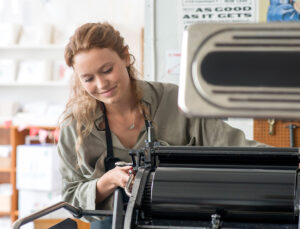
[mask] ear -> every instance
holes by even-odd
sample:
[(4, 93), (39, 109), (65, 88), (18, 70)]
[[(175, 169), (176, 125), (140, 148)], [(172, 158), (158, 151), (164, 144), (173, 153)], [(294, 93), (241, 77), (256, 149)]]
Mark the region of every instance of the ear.
[(130, 55), (127, 47), (125, 51), (124, 50), (125, 62), (127, 68), (130, 64)]

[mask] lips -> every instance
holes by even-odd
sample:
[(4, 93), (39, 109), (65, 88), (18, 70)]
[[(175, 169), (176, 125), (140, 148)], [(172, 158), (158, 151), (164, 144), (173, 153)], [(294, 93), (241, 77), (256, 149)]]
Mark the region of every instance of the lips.
[(100, 92), (98, 93), (105, 96), (110, 96), (114, 90), (117, 86), (115, 86), (107, 90)]

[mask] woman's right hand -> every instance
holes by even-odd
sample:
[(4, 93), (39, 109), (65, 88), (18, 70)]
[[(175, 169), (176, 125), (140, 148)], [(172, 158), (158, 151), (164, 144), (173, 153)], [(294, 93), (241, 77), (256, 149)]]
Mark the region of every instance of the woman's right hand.
[(118, 167), (118, 166), (111, 170), (110, 170), (103, 175), (105, 176), (109, 176), (109, 179), (111, 179), (111, 181), (115, 186), (115, 188), (120, 187), (124, 188), (128, 180), (130, 175), (128, 171), (132, 169), (132, 166), (128, 166)]
[(100, 203), (101, 202), (109, 196), (117, 187), (121, 187), (124, 188), (129, 178), (129, 172), (132, 168), (132, 166), (126, 166), (122, 167), (114, 167), (116, 168), (110, 170), (103, 175), (103, 176), (98, 179), (97, 184), (97, 188), (96, 203)]

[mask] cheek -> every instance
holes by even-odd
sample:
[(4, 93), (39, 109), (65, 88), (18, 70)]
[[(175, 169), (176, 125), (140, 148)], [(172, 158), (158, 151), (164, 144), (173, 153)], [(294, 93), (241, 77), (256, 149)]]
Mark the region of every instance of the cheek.
[(130, 80), (130, 78), (126, 68), (124, 69), (122, 69), (122, 72), (121, 70), (119, 75), (121, 79), (120, 80), (124, 82), (126, 82), (126, 85)]
[(90, 83), (87, 83), (81, 80), (80, 79), (80, 83), (84, 90), (86, 90), (89, 94), (93, 94), (95, 90), (93, 87), (94, 86)]
[(92, 85), (86, 85), (85, 89), (91, 94), (93, 95), (97, 93), (97, 88)]

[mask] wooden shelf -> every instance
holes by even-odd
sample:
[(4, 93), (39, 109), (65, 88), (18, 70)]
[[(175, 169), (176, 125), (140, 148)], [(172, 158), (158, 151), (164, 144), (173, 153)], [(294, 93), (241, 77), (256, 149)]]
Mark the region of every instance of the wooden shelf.
[(0, 168), (0, 173), (8, 173), (14, 171), (16, 171), (11, 168)]
[(65, 87), (69, 86), (69, 83), (67, 82), (49, 81), (49, 82), (31, 83), (24, 83), (16, 82), (4, 83), (0, 82), (0, 87)]
[[(34, 125), (30, 125), (26, 127), (26, 129), (32, 127), (40, 128), (41, 129), (54, 130), (58, 127), (56, 126), (42, 126)], [(20, 127), (18, 126), (13, 126), (10, 128), (17, 129)]]
[(0, 58), (23, 60), (29, 59), (44, 60), (48, 59), (51, 60), (62, 60), (63, 62), (64, 46), (60, 45), (54, 45), (48, 44), (50, 45), (30, 46), (15, 45), (7, 46), (0, 46)]
[(9, 212), (0, 212), (0, 217), (10, 216), (11, 213)]
[(5, 129), (9, 130), (10, 127), (6, 127), (4, 124), (0, 124), (0, 129)]
[(32, 51), (39, 50), (37, 51), (44, 50), (55, 50), (64, 51), (64, 45), (52, 44), (48, 44), (46, 45), (38, 45), (34, 46), (22, 45), (14, 45), (4, 46), (0, 46), (0, 50), (14, 50), (23, 51), (25, 50)]
[[(66, 219), (38, 219), (34, 221), (34, 228), (37, 229), (42, 229), (51, 227), (64, 220)], [(76, 219), (72, 218), (72, 220), (76, 221), (78, 228), (79, 229), (90, 229), (90, 224), (82, 221), (80, 219)]]

